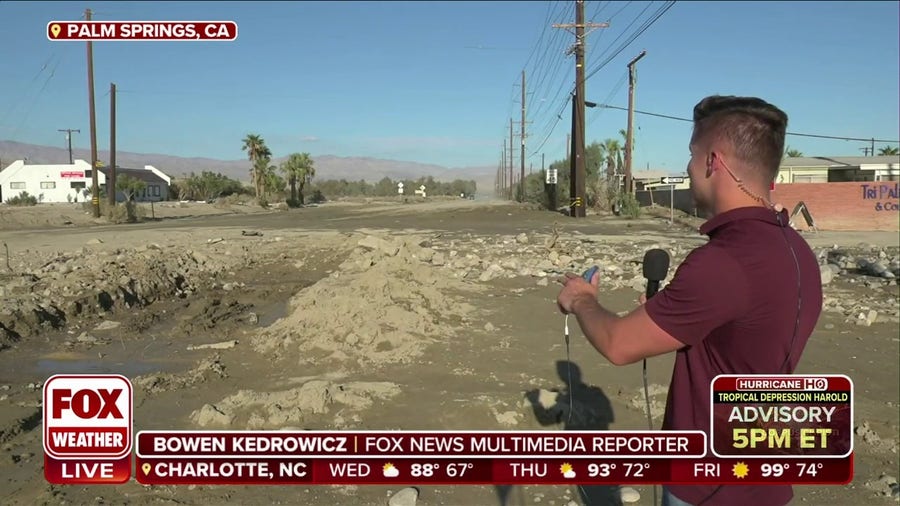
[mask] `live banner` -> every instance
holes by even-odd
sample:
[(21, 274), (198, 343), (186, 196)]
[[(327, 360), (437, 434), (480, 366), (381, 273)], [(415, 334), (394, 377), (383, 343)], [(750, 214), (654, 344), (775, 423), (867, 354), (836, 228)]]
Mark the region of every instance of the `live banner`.
[(846, 484), (853, 478), (853, 383), (843, 375), (717, 376), (710, 386), (710, 426), (684, 431), (409, 431), (142, 431), (133, 436), (133, 389), (130, 380), (122, 375), (62, 374), (49, 377), (43, 388), (43, 440), (46, 481), (56, 484), (121, 484), (132, 478), (132, 453), (137, 460), (133, 475), (142, 484), (553, 484), (753, 483)]
[(703, 431), (557, 431), (422, 431), (418, 432), (376, 431), (140, 431), (136, 443), (136, 478), (139, 483), (150, 485), (196, 484), (201, 485), (351, 484), (355, 485), (542, 484), (766, 483), (844, 484), (852, 479), (852, 456), (840, 459), (720, 459), (707, 457), (709, 443)]

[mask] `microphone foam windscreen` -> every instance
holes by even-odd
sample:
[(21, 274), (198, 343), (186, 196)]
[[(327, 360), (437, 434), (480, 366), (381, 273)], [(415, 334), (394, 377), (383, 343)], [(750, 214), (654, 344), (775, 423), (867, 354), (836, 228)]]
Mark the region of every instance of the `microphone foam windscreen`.
[(666, 277), (670, 262), (670, 258), (667, 252), (661, 249), (651, 249), (646, 252), (644, 257), (642, 266), (643, 270), (643, 275), (646, 279), (654, 281), (661, 281)]

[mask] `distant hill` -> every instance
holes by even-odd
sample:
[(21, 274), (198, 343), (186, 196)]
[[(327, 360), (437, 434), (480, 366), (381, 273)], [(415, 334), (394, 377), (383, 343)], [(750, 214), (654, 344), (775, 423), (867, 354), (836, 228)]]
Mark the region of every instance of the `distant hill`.
[[(425, 176), (431, 176), (440, 181), (451, 181), (455, 179), (476, 180), (479, 195), (492, 193), (496, 167), (477, 167), (451, 168), (435, 165), (412, 162), (360, 157), (344, 157), (325, 155), (313, 157), (317, 173), (316, 179), (345, 179), (349, 181), (365, 180), (372, 183), (386, 177), (397, 179), (407, 178), (414, 179)], [(159, 154), (144, 154), (118, 151), (117, 156), (117, 165), (125, 167), (141, 167), (151, 165), (171, 176), (177, 176), (207, 170), (220, 173), (245, 182), (249, 181), (249, 161), (245, 159), (239, 160), (220, 160), (205, 158), (188, 158)], [(68, 149), (56, 147), (35, 145), (11, 141), (0, 141), (0, 170), (16, 159), (27, 158), (30, 163), (39, 164), (68, 163)], [(74, 157), (90, 161), (90, 150), (73, 149)], [(108, 162), (110, 153), (102, 150), (98, 152), (98, 159)], [(285, 158), (275, 158), (274, 163), (281, 163)]]

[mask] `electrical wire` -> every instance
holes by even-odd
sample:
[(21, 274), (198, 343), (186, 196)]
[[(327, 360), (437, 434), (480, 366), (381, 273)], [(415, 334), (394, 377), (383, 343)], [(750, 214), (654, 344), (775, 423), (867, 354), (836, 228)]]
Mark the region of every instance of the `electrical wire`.
[[(673, 0), (665, 3), (618, 47), (613, 54), (604, 60), (586, 75), (584, 81), (596, 74), (623, 51), (651, 26), (667, 12), (676, 2)], [(561, 117), (562, 112), (569, 103), (572, 97), (570, 93), (557, 116), (556, 121), (550, 120), (552, 124), (547, 128), (543, 129), (548, 132), (537, 149), (533, 151), (529, 157), (533, 157), (541, 150), (552, 135), (562, 118)], [(648, 10), (651, 4), (648, 4), (632, 21), (613, 42), (612, 46), (627, 33), (629, 27), (635, 24), (640, 17)], [(565, 88), (565, 79), (551, 102), (555, 102), (561, 93)], [(628, 6), (631, 2), (628, 2), (617, 11), (610, 19), (622, 13)], [(602, 58), (605, 52), (599, 55), (594, 61)], [(596, 115), (592, 120), (596, 120)]]
[[(838, 136), (790, 132), (786, 132), (786, 135), (814, 138), (853, 141), (878, 142), (892, 144), (900, 144), (900, 140), (891, 140), (872, 138), (864, 138), (844, 136)], [(692, 119), (685, 118), (662, 114), (636, 110), (633, 113), (644, 115), (687, 122), (693, 122)], [(601, 108), (628, 111), (626, 107), (613, 106), (606, 104), (598, 104), (597, 107)]]
[(0, 120), (0, 124), (5, 123), (7, 118), (22, 101), (27, 93), (32, 87), (47, 68), (57, 57), (57, 53), (52, 53), (42, 65), (40, 69), (32, 78), (26, 87), (21, 97), (13, 100), (8, 110), (4, 114)]
[(599, 66), (587, 74), (584, 79), (586, 81), (591, 77), (601, 70), (613, 60), (657, 21), (670, 9), (675, 5), (676, 1), (673, 0), (668, 2), (655, 13), (650, 20), (646, 22), (615, 51), (616, 52), (602, 62)]
[(28, 118), (50, 82), (53, 78), (60, 62), (58, 58), (54, 63), (49, 73), (42, 86), (28, 108), (22, 116), (22, 118), (15, 130), (11, 133), (11, 138), (15, 139), (18, 134), (27, 121)]

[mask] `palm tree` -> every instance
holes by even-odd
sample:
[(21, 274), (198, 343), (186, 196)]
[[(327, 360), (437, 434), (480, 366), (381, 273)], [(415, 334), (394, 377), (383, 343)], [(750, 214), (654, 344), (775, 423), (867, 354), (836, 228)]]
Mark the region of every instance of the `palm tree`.
[(793, 158), (798, 157), (803, 157), (803, 153), (798, 150), (794, 149), (793, 149), (788, 146), (785, 152), (785, 156)]
[(251, 162), (251, 182), (255, 189), (257, 198), (260, 198), (263, 181), (261, 177), (256, 173), (257, 161), (263, 158), (267, 158), (271, 156), (271, 152), (260, 135), (256, 134), (248, 134), (243, 140), (242, 150), (247, 152), (249, 161)]
[(607, 173), (608, 177), (615, 177), (619, 172), (623, 165), (622, 154), (623, 149), (620, 142), (616, 139), (605, 139), (603, 143), (604, 151), (606, 155)]
[(276, 167), (271, 164), (270, 154), (266, 148), (265, 155), (255, 160), (253, 170), (256, 186), (256, 190), (258, 198), (265, 197), (267, 190), (266, 182), (270, 173), (274, 173)]
[[(289, 169), (282, 168), (291, 175), (291, 189), (292, 197), (299, 200), (300, 205), (304, 205), (304, 200), (303, 191), (305, 186), (311, 182), (315, 175), (314, 162), (308, 152), (295, 153), (290, 156), (287, 162)], [(296, 197), (295, 194), (295, 185), (296, 187)]]
[(886, 146), (879, 150), (879, 155), (884, 156), (889, 156), (896, 155), (900, 154), (900, 148), (896, 147)]
[(297, 183), (300, 183), (299, 202), (303, 204), (302, 190), (305, 185), (314, 174), (313, 163), (309, 153), (294, 153), (290, 155), (280, 167), (282, 171), (288, 178), (291, 190), (291, 201), (298, 201)]

